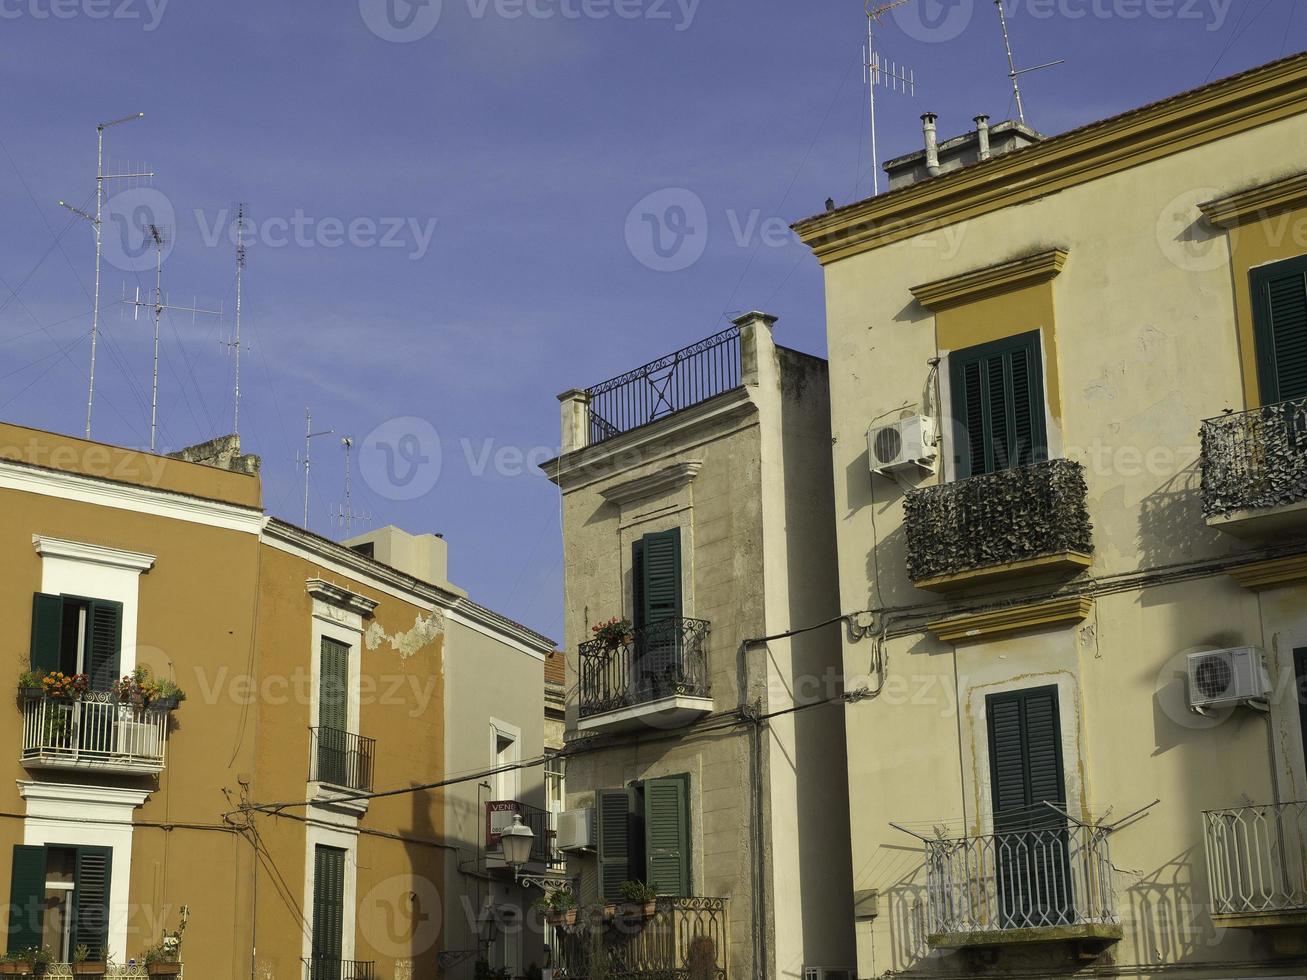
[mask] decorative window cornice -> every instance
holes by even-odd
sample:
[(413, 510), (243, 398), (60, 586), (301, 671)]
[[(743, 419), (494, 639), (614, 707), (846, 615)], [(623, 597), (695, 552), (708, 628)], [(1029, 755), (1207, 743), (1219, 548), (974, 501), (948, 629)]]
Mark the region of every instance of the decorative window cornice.
[(662, 494), (670, 493), (680, 489), (693, 481), (702, 467), (702, 461), (693, 461), (675, 464), (654, 473), (601, 489), (600, 493), (608, 502), (620, 505)]
[(934, 311), (978, 300), (990, 296), (1049, 281), (1058, 276), (1064, 267), (1069, 254), (1065, 249), (1054, 248), (995, 265), (913, 287), (910, 291), (916, 300), (926, 309)]
[(1228, 229), (1250, 219), (1260, 219), (1273, 214), (1307, 206), (1307, 171), (1202, 203), (1197, 205), (1209, 223), (1218, 227)]
[(32, 540), (36, 552), (43, 557), (59, 558), (137, 571), (148, 571), (157, 559), (152, 555), (128, 551), (105, 546), (54, 538), (34, 533)]
[(379, 603), (367, 597), (335, 584), (321, 579), (309, 579), (306, 584), (308, 595), (326, 603), (366, 617), (371, 615)]
[(948, 643), (959, 643), (992, 639), (996, 637), (1027, 630), (1063, 626), (1083, 621), (1093, 609), (1094, 599), (1086, 596), (1077, 596), (1037, 604), (1014, 607), (995, 611), (946, 619), (929, 624), (927, 628), (941, 640)]
[(1307, 555), (1297, 555), (1253, 563), (1232, 570), (1228, 573), (1237, 583), (1245, 588), (1256, 591), (1299, 583), (1307, 581)]

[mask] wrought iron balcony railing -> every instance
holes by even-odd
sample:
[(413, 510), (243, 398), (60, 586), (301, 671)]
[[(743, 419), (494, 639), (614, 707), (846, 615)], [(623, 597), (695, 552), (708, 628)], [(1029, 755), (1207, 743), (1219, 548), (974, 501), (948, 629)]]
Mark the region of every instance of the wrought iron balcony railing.
[(709, 697), (709, 678), (706, 641), (711, 627), (707, 621), (688, 619), (665, 619), (635, 630), (627, 641), (615, 647), (601, 640), (592, 640), (579, 646), (578, 704), (580, 716), (584, 718), (676, 696)]
[(501, 853), (501, 832), (512, 824), (514, 815), (520, 815), (524, 824), (532, 830), (533, 835), (530, 863), (552, 866), (564, 864), (563, 855), (554, 847), (555, 837), (552, 812), (518, 801), (492, 801), (486, 803), (486, 849), (488, 853)]
[(1307, 801), (1278, 804), (1257, 805), (1204, 812), (1204, 824), (1209, 879), (1214, 915), (1258, 915), (1307, 910)]
[(596, 444), (621, 433), (637, 428), (741, 386), (740, 336), (738, 327), (732, 328), (589, 389), (589, 444)]
[(1068, 552), (1087, 554), (1092, 552), (1092, 529), (1086, 504), (1087, 490), (1082, 467), (1072, 460), (1054, 459), (910, 491), (905, 498), (908, 575), (916, 582)]
[(1074, 926), (1117, 924), (1107, 830), (1095, 826), (1059, 823), (1053, 826), (973, 837), (926, 841), (928, 908), (928, 930), (931, 938)]
[(1307, 399), (1296, 399), (1204, 421), (1201, 433), (1202, 459), (1202, 498), (1205, 518), (1226, 517), (1240, 511), (1278, 507), (1307, 500)]
[(375, 961), (362, 961), (344, 960), (327, 957), (303, 958), (306, 980), (376, 980)]
[(28, 766), (48, 768), (95, 768), (147, 773), (164, 769), (170, 713), (163, 709), (136, 706), (118, 701), (112, 694), (87, 692), (78, 700), (63, 700), (46, 697), (27, 698), (23, 702), (23, 735), (22, 762)]
[(598, 910), (582, 910), (578, 918), (581, 927), (556, 928), (553, 946), (556, 958), (554, 976), (560, 980), (580, 980), (597, 975), (612, 980), (727, 980), (729, 956), (729, 900), (722, 898), (667, 898), (657, 899), (652, 917), (621, 917), (606, 922)]
[(348, 789), (367, 792), (372, 790), (373, 768), (375, 756), (375, 740), (333, 728), (319, 727), (311, 729), (310, 780)]

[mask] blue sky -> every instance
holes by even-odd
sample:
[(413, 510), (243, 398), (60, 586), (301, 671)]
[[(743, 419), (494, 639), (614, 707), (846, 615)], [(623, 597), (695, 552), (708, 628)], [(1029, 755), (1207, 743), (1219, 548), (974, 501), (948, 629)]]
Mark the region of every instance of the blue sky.
[[(304, 407), (336, 435), (315, 440), (310, 526), (337, 537), (345, 469), (341, 435), (355, 438), (354, 509), (369, 521), (444, 533), (451, 544), (451, 577), (481, 601), (561, 639), (562, 566), (557, 491), (531, 466), (558, 446), (558, 391), (591, 385), (721, 329), (730, 314), (759, 307), (778, 316), (781, 343), (824, 353), (823, 289), (818, 263), (782, 229), (793, 220), (866, 195), (870, 185), (861, 49), (865, 17), (857, 0), (427, 0), (344, 0), (340, 3), (167, 0), (0, 0), (0, 71), (7, 94), (0, 152), (0, 419), (80, 435), (84, 425), (93, 261), (92, 230), (56, 202), (92, 207), (96, 123), (143, 111), (145, 119), (106, 131), (110, 169), (153, 168), (154, 181), (115, 182), (106, 243), (94, 437), (119, 444), (147, 446), (152, 324), (118, 302), (153, 285), (152, 258), (136, 250), (143, 216), (171, 230), (163, 276), (170, 304), (225, 309), (222, 320), (172, 313), (163, 321), (160, 448), (171, 449), (231, 430), (234, 203), (249, 202), (241, 429), (245, 448), (263, 456), (266, 503), (275, 514), (300, 521)], [(1005, 0), (1019, 64), (1067, 61), (1024, 80), (1028, 122), (1051, 134), (1307, 48), (1307, 12), (1297, 0)], [(880, 120), (882, 160), (918, 148), (920, 112), (939, 112), (941, 136), (957, 135), (981, 111), (998, 120), (1013, 114), (996, 10), (989, 0), (915, 0), (884, 18), (879, 35), (885, 54), (914, 68), (916, 96), (884, 95)], [(670, 220), (685, 215), (689, 251), (656, 252), (640, 232), (649, 206)]]

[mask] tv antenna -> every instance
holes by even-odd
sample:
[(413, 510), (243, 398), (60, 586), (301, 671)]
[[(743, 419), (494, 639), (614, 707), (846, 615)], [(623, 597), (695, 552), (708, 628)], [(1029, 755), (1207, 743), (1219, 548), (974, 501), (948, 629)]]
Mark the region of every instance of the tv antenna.
[(112, 127), (138, 120), (145, 116), (143, 112), (97, 124), (96, 210), (94, 216), (61, 200), (60, 206), (93, 225), (96, 246), (91, 347), (85, 432), (86, 439), (90, 439), (91, 433), (101, 288), (101, 273), (103, 249), (102, 223), (106, 181), (112, 180), (155, 177), (153, 172), (106, 174), (104, 170), (104, 151), (105, 131)]
[(1024, 69), (1017, 69), (1007, 24), (1004, 0), (994, 0), (999, 13), (1000, 22), (1009, 68), (1009, 75), (1012, 85), (1015, 105), (1020, 123), (1024, 125), (1026, 121), (1019, 82), (1019, 76), (1057, 66), (1064, 63), (1063, 59)]
[(157, 420), (159, 373), (160, 325), (164, 311), (189, 312), (194, 316), (199, 315), (221, 316), (221, 311), (206, 310), (193, 307), (178, 307), (165, 304), (162, 288), (162, 273), (163, 253), (167, 244), (167, 233), (157, 225), (149, 224), (146, 233), (149, 242), (156, 249), (156, 285), (153, 303), (142, 302), (139, 285), (136, 290), (135, 299), (128, 303), (134, 307), (134, 319), (138, 320), (141, 307), (153, 308), (154, 318), (150, 432), (150, 451), (155, 452), (157, 445)]
[(309, 529), (310, 469), (311, 465), (311, 439), (332, 434), (334, 430), (330, 429), (313, 432), (311, 410), (306, 406), (305, 413), (306, 424), (305, 435), (305, 447), (302, 462), (304, 477), (303, 526), (305, 530)]
[(371, 513), (357, 514), (352, 510), (352, 452), (354, 444), (354, 439), (348, 436), (341, 439), (341, 445), (344, 451), (345, 459), (344, 503), (339, 512), (339, 520), (344, 530), (346, 539), (351, 536), (354, 520), (371, 521)]
[(236, 296), (234, 341), (226, 344), (234, 353), (234, 408), (233, 433), (239, 436), (239, 424), (241, 389), (240, 384), (240, 374), (242, 346), (241, 341), (242, 287), (243, 272), (246, 264), (246, 250), (244, 242), (245, 206), (242, 202), (238, 207), (236, 226), (237, 237), (236, 244), (236, 262), (237, 266), (235, 292)]
[(864, 7), (867, 17), (867, 39), (864, 48), (864, 81), (868, 84), (869, 101), (873, 197), (879, 193), (879, 164), (876, 117), (876, 85), (883, 85), (893, 92), (915, 96), (915, 72), (889, 61), (882, 59), (875, 47), (874, 27), (886, 13), (912, 0), (890, 0), (873, 7), (872, 0), (864, 0)]

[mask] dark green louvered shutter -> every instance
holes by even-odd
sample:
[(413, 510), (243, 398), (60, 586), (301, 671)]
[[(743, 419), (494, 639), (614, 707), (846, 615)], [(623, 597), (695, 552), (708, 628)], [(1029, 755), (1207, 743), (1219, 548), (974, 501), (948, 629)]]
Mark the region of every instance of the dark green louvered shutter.
[(107, 942), (112, 853), (111, 849), (99, 847), (78, 847), (76, 855), (72, 948), (82, 945), (88, 947), (90, 961), (104, 961), (107, 948)]
[(643, 620), (646, 625), (669, 619), (681, 618), (681, 562), (680, 529), (644, 536), (643, 591)]
[(1251, 270), (1251, 282), (1261, 402), (1267, 404), (1307, 396), (1307, 256)]
[(46, 875), (46, 852), (44, 847), (18, 845), (13, 848), (13, 859), (9, 905), (8, 938), (7, 949), (11, 953), (43, 945), (43, 915)]
[(31, 670), (55, 671), (61, 668), (61, 641), (63, 625), (63, 599), (58, 595), (34, 594), (31, 637), (30, 662)]
[[(314, 961), (314, 975), (317, 980), (333, 980), (338, 977), (343, 948), (344, 893), (346, 851), (317, 844), (315, 852), (312, 925), (313, 931), (311, 947)], [(332, 974), (333, 963), (337, 972)]]
[(643, 538), (633, 542), (632, 579), (632, 624), (637, 630), (645, 626), (645, 542)]
[(1035, 331), (952, 353), (950, 357), (951, 395), (956, 428), (954, 435), (956, 446), (955, 463), (959, 479), (1034, 462), (1047, 456), (1040, 335)]
[(618, 899), (620, 884), (633, 879), (634, 871), (632, 865), (632, 842), (636, 834), (636, 822), (634, 818), (634, 796), (631, 790), (596, 790), (596, 826), (599, 896), (610, 901)]
[(87, 670), (93, 691), (108, 691), (114, 682), (119, 679), (122, 636), (122, 603), (93, 599), (88, 606), (89, 630)]
[(687, 781), (683, 776), (646, 781), (643, 786), (646, 869), (646, 882), (661, 895), (683, 897), (690, 895), (689, 804)]
[(321, 645), (321, 663), (319, 709), (319, 726), (344, 732), (348, 727), (348, 690), (349, 646), (338, 641), (323, 637)]

